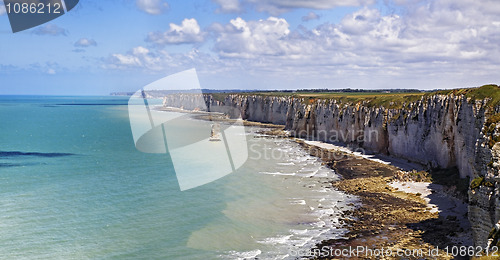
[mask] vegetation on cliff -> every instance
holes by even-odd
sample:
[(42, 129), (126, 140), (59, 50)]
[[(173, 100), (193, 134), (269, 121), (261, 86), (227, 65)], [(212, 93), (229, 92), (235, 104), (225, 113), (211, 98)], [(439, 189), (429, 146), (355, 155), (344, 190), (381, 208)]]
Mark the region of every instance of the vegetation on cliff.
[[(280, 97), (289, 97), (302, 98), (306, 104), (311, 104), (319, 100), (334, 100), (340, 104), (350, 105), (361, 104), (367, 107), (384, 107), (390, 109), (400, 109), (411, 103), (425, 98), (429, 98), (435, 95), (456, 95), (454, 96), (464, 95), (472, 101), (488, 99), (487, 105), (493, 108), (500, 105), (500, 87), (496, 85), (486, 85), (476, 88), (470, 88), (443, 90), (428, 92), (415, 91), (413, 92), (400, 92), (387, 90), (383, 92), (378, 91), (350, 92), (325, 91), (321, 92), (307, 91), (303, 90), (294, 92), (289, 91), (271, 92), (257, 92), (235, 93), (232, 94), (265, 96)], [(212, 93), (213, 99), (223, 102), (226, 97), (232, 93)], [(500, 114), (498, 119), (500, 122)]]
[(268, 96), (286, 96), (290, 97), (303, 98), (305, 103), (311, 104), (319, 100), (335, 100), (337, 103), (345, 105), (352, 105), (361, 104), (367, 107), (378, 107), (382, 106), (391, 109), (403, 108), (407, 104), (420, 100), (425, 93), (421, 92), (407, 93), (391, 93), (369, 92), (334, 92), (314, 93), (306, 92), (284, 93), (276, 93), (272, 92), (268, 93), (252, 93), (254, 94)]
[(488, 144), (491, 149), (497, 142), (500, 142), (500, 135), (496, 134), (496, 131), (497, 125), (500, 121), (500, 113), (496, 113), (494, 114), (489, 116), (485, 124), (485, 135), (487, 136), (488, 140)]
[(486, 179), (482, 176), (478, 176), (472, 180), (470, 184), (470, 188), (471, 190), (475, 190), (482, 186), (484, 186), (493, 188), (494, 186), (495, 185), (491, 182), (487, 181), (484, 180)]
[(453, 89), (451, 90), (443, 90), (426, 94), (427, 95), (433, 94), (450, 95), (450, 94), (457, 95), (464, 95), (474, 101), (477, 100), (481, 100), (488, 99), (487, 106), (494, 107), (500, 105), (500, 86), (489, 84), (491, 85), (486, 85), (476, 88)]
[(496, 226), (494, 227), (493, 227), (489, 234), (488, 239), (491, 239), (491, 245), (495, 246), (500, 247), (500, 231)]
[(477, 101), (483, 100), (487, 100), (486, 107), (488, 109), (487, 114), (487, 119), (485, 123), (485, 129), (484, 133), (488, 139), (488, 144), (491, 149), (495, 144), (495, 143), (500, 142), (500, 136), (495, 134), (497, 125), (500, 121), (500, 86), (494, 85), (485, 85), (477, 88), (458, 89), (438, 91), (436, 94), (451, 95), (449, 94), (458, 95), (464, 95), (468, 98), (470, 98), (472, 102)]

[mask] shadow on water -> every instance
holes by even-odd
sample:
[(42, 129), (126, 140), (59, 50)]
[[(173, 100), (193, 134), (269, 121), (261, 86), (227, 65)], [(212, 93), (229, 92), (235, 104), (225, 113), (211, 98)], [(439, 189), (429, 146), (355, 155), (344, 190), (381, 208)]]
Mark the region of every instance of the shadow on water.
[(47, 158), (62, 157), (75, 155), (76, 154), (68, 153), (49, 153), (31, 152), (11, 151), (0, 151), (0, 159), (23, 158), (21, 157), (40, 157)]
[(4, 168), (17, 167), (29, 166), (38, 165), (45, 165), (45, 163), (26, 163), (22, 164), (18, 163), (0, 163), (0, 168)]
[(16, 167), (24, 166), (23, 164), (13, 163), (0, 163), (0, 168)]
[[(0, 163), (0, 168), (8, 168), (29, 166), (38, 165), (45, 165), (45, 163), (39, 161), (35, 158), (54, 158), (71, 156), (76, 155), (71, 153), (52, 153), (32, 152), (10, 151), (0, 151), (0, 160), (6, 160)], [(35, 160), (35, 162), (31, 161)]]

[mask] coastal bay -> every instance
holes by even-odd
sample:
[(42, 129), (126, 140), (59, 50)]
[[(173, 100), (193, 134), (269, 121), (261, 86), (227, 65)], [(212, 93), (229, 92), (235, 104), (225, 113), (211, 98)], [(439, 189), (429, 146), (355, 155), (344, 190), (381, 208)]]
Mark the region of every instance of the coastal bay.
[[(416, 252), (429, 252), (437, 250), (434, 254), (438, 254), (442, 260), (455, 258), (441, 248), (459, 246), (471, 246), (470, 224), (467, 218), (467, 207), (464, 201), (455, 197), (439, 184), (432, 184), (428, 178), (416, 182), (410, 177), (411, 173), (422, 170), (424, 166), (396, 158), (374, 154), (362, 154), (349, 147), (322, 142), (290, 137), (288, 132), (283, 130), (284, 126), (250, 121), (244, 121), (245, 126), (259, 127), (257, 132), (264, 134), (263, 138), (268, 138), (277, 140), (288, 139), (299, 144), (305, 152), (320, 159), (325, 166), (331, 169), (342, 178), (330, 180), (333, 188), (354, 196), (359, 202), (351, 204), (354, 208), (343, 212), (339, 227), (345, 228), (349, 231), (340, 237), (323, 239), (308, 249), (302, 249), (306, 257), (321, 259), (331, 259), (321, 254), (321, 250), (332, 249), (343, 249), (361, 246), (373, 249), (383, 248), (394, 251), (401, 250), (408, 250)], [(233, 121), (215, 113), (211, 116), (197, 116), (196, 118), (205, 120), (209, 118), (216, 121), (227, 122)], [(387, 257), (387, 259), (399, 259), (399, 257)], [(292, 255), (284, 256), (286, 260)], [(435, 201), (439, 196), (440, 202)]]
[[(341, 143), (362, 151), (369, 151), (381, 158), (388, 155), (399, 160), (401, 169), (411, 169), (412, 164), (416, 163), (420, 165), (413, 174), (420, 175), (425, 179), (430, 176), (436, 184), (449, 184), (446, 190), (467, 202), (467, 217), (470, 221), (472, 233), (471, 244), (487, 251), (500, 244), (498, 239), (490, 237), (500, 219), (498, 207), (499, 196), (500, 152), (500, 87), (496, 85), (484, 85), (480, 87), (426, 92), (416, 91), (411, 93), (355, 91), (281, 92), (220, 93), (199, 95), (181, 94), (163, 96), (165, 106), (182, 104), (185, 109), (197, 109), (201, 103), (207, 111), (225, 113), (230, 117), (236, 116), (231, 111), (239, 110), (244, 120), (281, 125), (294, 137), (330, 143)], [(428, 174), (418, 174), (422, 168)]]

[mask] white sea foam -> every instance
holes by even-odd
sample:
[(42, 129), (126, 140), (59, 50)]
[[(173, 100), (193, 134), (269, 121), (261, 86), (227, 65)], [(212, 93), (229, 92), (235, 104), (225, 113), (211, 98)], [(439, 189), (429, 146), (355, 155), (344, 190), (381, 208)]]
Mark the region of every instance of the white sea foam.
[(229, 252), (232, 257), (234, 257), (233, 259), (243, 260), (248, 259), (252, 259), (262, 254), (262, 251), (258, 249), (256, 250), (242, 252), (232, 251)]
[(259, 243), (268, 244), (284, 244), (288, 243), (290, 239), (293, 235), (283, 235), (281, 236), (266, 238), (264, 240), (258, 241)]
[(295, 200), (290, 202), (292, 204), (306, 205), (306, 201), (304, 200)]
[[(330, 182), (339, 178), (334, 171), (324, 166), (320, 159), (311, 156), (301, 149), (298, 144), (289, 141), (275, 142), (281, 152), (286, 151), (285, 157), (275, 163), (274, 170), (271, 166), (268, 171), (258, 171), (258, 174), (284, 176), (282, 187), (295, 187), (291, 191), (287, 190), (284, 194), (291, 192), (288, 201), (290, 206), (301, 210), (303, 217), (297, 219), (296, 226), (283, 233), (255, 241), (265, 247), (259, 249), (263, 251), (258, 257), (264, 259), (294, 259), (287, 254), (291, 250), (308, 249), (313, 247), (321, 241), (326, 239), (341, 238), (347, 231), (341, 227), (339, 219), (342, 211), (353, 208), (346, 205), (357, 200), (331, 188)], [(294, 220), (293, 216), (290, 217), (288, 221)]]
[(274, 175), (292, 176), (296, 175), (294, 174), (296, 173), (290, 173), (274, 172), (259, 172), (259, 174)]
[(286, 162), (284, 163), (278, 163), (276, 164), (286, 166), (295, 165), (295, 163), (291, 162)]

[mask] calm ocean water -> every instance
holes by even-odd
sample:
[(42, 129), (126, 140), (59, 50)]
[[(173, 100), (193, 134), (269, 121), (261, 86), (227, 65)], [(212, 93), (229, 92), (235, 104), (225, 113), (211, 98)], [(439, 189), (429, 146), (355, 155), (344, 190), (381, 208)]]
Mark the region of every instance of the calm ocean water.
[(355, 199), (331, 189), (327, 181), (337, 178), (333, 172), (323, 167), (319, 161), (300, 150), (297, 144), (283, 139), (256, 138), (255, 128), (248, 128), (248, 139), (252, 147), (250, 158), (240, 170), (217, 181), (197, 188), (181, 192), (169, 156), (165, 154), (144, 154), (135, 149), (130, 128), (125, 97), (74, 97), (0, 96), (0, 258), (7, 259), (241, 259), (257, 256), (262, 259), (293, 258), (294, 250), (306, 248), (323, 238), (341, 236), (345, 230), (338, 228), (337, 216)]

